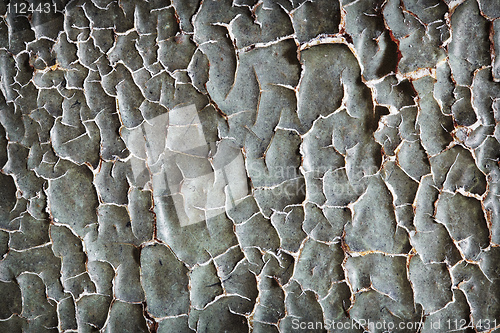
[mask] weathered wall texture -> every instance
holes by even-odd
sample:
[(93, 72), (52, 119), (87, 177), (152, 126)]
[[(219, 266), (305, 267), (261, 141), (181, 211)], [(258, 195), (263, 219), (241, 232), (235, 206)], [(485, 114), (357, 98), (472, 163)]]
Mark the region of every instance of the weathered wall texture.
[[(385, 331), (373, 323), (393, 323), (395, 332), (500, 331), (500, 168), (500, 0), (441, 1), (435, 0), (260, 0), (152, 0), (148, 1), (60, 0), (55, 13), (6, 14), (7, 6), (1, 2), (0, 39), (0, 332), (299, 332), (307, 323), (358, 323), (371, 332)], [(356, 327), (331, 332), (363, 332)]]

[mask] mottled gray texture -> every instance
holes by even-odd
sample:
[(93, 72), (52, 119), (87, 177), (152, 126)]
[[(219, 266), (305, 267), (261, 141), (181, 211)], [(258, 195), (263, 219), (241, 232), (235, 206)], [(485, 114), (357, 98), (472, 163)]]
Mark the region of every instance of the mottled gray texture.
[[(500, 20), (499, 0), (384, 0), (166, 0), (55, 0), (57, 12), (14, 15), (0, 2), (0, 304), (0, 332), (236, 332), (474, 332), (500, 332)], [(394, 330), (371, 326), (366, 322), (394, 324)]]

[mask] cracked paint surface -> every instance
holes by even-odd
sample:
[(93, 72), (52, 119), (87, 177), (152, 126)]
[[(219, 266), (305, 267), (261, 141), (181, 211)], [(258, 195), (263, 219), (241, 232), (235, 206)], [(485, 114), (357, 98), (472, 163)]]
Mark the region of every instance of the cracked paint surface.
[[(0, 296), (0, 332), (331, 332), (487, 332), (500, 331), (500, 37), (500, 2), (496, 0), (314, 0), (117, 0), (55, 0), (49, 12), (15, 13), (21, 1), (0, 2)], [(385, 329), (368, 323), (393, 323), (395, 328)]]

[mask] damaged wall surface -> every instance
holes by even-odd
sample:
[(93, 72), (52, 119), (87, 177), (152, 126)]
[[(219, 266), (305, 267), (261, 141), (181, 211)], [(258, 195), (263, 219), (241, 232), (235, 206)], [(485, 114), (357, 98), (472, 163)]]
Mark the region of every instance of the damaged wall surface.
[(37, 1), (30, 8), (25, 1), (0, 2), (0, 332), (366, 332), (500, 332), (500, 0), (117, 0)]

